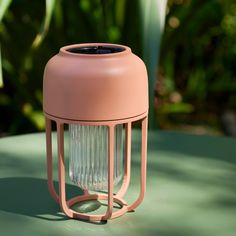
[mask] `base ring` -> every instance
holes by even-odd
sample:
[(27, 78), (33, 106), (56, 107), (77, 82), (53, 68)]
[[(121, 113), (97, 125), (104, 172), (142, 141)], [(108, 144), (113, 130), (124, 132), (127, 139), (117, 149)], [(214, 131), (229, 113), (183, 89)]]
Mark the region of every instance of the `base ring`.
[[(86, 194), (84, 195), (75, 197), (67, 201), (67, 204), (73, 214), (73, 218), (81, 219), (86, 220), (93, 221), (97, 221), (108, 220), (108, 219), (106, 216), (107, 215), (100, 215), (80, 213), (73, 210), (70, 208), (75, 204), (83, 201), (92, 200), (108, 200), (108, 195), (102, 194)], [(121, 206), (121, 209), (118, 210), (112, 213), (112, 214), (109, 218), (110, 219), (113, 219), (120, 216), (124, 214), (128, 211), (128, 205), (126, 202), (126, 201), (119, 197), (115, 196), (113, 196), (113, 198), (114, 202)]]

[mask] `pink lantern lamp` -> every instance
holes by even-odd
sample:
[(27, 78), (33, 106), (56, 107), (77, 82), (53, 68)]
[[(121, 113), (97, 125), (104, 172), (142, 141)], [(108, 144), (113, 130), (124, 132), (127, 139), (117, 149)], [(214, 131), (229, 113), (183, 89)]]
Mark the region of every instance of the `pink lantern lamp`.
[[(101, 221), (115, 218), (135, 209), (143, 201), (146, 185), (147, 132), (148, 104), (148, 82), (146, 68), (141, 59), (132, 53), (129, 47), (121, 45), (111, 44), (95, 43), (91, 44), (79, 44), (62, 47), (57, 55), (51, 58), (45, 68), (43, 86), (43, 107), (46, 119), (46, 140), (48, 185), (51, 196), (59, 203), (62, 210), (67, 217), (92, 221)], [(141, 131), (140, 192), (134, 203), (128, 204), (124, 198), (130, 183), (131, 155), (131, 138), (132, 124), (135, 120), (141, 122)], [(69, 174), (71, 181), (84, 190), (85, 194), (66, 200), (64, 146), (64, 127), (66, 123), (69, 127)], [(78, 212), (72, 209), (73, 204), (89, 200), (107, 200), (107, 208), (105, 214), (91, 214)], [(51, 126), (53, 120), (56, 124), (57, 130), (58, 162), (58, 172), (59, 190), (57, 194), (53, 184), (52, 163), (52, 147)], [(122, 181), (119, 191), (115, 194), (113, 187)], [(114, 202), (120, 206), (120, 210), (114, 211)], [(88, 191), (91, 191), (97, 191), (91, 195)]]

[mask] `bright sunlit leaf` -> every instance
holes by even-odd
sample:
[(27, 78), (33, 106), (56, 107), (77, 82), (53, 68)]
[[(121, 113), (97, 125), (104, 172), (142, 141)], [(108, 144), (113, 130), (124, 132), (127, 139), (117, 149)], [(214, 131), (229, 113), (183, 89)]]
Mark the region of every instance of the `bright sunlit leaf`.
[(156, 119), (154, 111), (154, 95), (156, 80), (156, 76), (157, 68), (159, 57), (159, 50), (160, 46), (161, 36), (163, 32), (164, 25), (166, 12), (166, 6), (167, 0), (140, 0), (141, 21), (142, 25), (143, 53), (143, 58), (146, 64), (148, 72), (149, 78), (149, 89), (150, 103), (149, 120), (149, 124), (150, 128), (155, 128)]
[(42, 111), (38, 111), (34, 110), (34, 109), (30, 103), (27, 103), (23, 105), (22, 110), (23, 114), (40, 130), (43, 130), (45, 127), (45, 119)]
[(1, 44), (0, 46), (0, 88), (3, 87), (3, 78), (2, 69), (2, 65), (1, 52)]
[(194, 111), (194, 109), (193, 105), (185, 103), (176, 103), (172, 104), (166, 103), (167, 104), (163, 104), (163, 105), (159, 110), (160, 113), (164, 113), (168, 114), (173, 113), (190, 113)]
[[(0, 0), (0, 24), (7, 10), (10, 5), (12, 0)], [(0, 47), (0, 88), (3, 87), (3, 81), (2, 66), (1, 51), (1, 44)]]
[(5, 13), (10, 5), (12, 1), (13, 0), (0, 0), (0, 24), (2, 20), (5, 14)]
[(48, 31), (51, 20), (52, 14), (54, 10), (55, 6), (56, 0), (46, 0), (46, 12), (44, 20), (42, 24), (39, 32), (36, 36), (33, 42), (32, 47), (33, 48), (35, 48), (39, 46), (45, 37)]

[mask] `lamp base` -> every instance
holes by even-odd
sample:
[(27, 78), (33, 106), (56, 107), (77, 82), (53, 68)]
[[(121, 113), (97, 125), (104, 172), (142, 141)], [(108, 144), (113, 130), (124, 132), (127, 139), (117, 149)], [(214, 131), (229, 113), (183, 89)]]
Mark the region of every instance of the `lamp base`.
[[(71, 209), (71, 207), (77, 203), (90, 200), (108, 200), (108, 195), (102, 194), (94, 194), (88, 195), (90, 194), (86, 194), (84, 195), (75, 197), (67, 201), (67, 204), (70, 209)], [(118, 210), (112, 213), (111, 217), (108, 219), (113, 219), (118, 217), (121, 216), (127, 212), (128, 212), (128, 205), (126, 202), (126, 201), (119, 197), (115, 196), (113, 196), (113, 198), (114, 202), (118, 204), (121, 208)], [(92, 221), (100, 221), (107, 220), (106, 216), (104, 215), (96, 215), (84, 213), (80, 213), (73, 210), (70, 211), (73, 213), (73, 218), (82, 219)]]
[[(67, 122), (58, 118), (46, 116), (46, 133), (47, 155), (48, 188), (50, 193), (55, 200), (59, 203), (62, 210), (69, 218), (72, 218), (90, 221), (105, 221), (119, 217), (126, 213), (132, 211), (139, 206), (143, 199), (146, 188), (146, 173), (147, 151), (147, 113), (142, 114), (144, 115), (125, 120), (98, 122), (92, 122), (76, 121), (76, 123), (88, 125), (106, 125), (108, 128), (108, 185), (107, 194), (89, 194), (87, 190), (84, 191), (84, 195), (75, 197), (69, 200), (66, 199), (65, 176), (64, 144), (64, 124)], [(142, 136), (141, 140), (140, 177), (140, 192), (138, 198), (133, 203), (128, 205), (124, 198), (130, 182), (131, 162), (131, 136), (132, 122), (139, 120), (141, 121)], [(115, 125), (124, 124), (125, 128), (125, 145), (124, 168), (123, 182), (117, 194), (114, 194), (113, 188), (114, 184), (114, 155)], [(74, 204), (90, 200), (103, 200), (107, 201), (107, 209), (105, 214), (90, 214), (78, 212), (72, 209)], [(52, 163), (52, 150), (51, 127), (52, 120), (56, 121), (57, 127), (58, 164), (58, 171), (59, 189), (58, 193), (56, 192), (53, 184)], [(119, 204), (120, 208), (114, 212), (114, 203)]]

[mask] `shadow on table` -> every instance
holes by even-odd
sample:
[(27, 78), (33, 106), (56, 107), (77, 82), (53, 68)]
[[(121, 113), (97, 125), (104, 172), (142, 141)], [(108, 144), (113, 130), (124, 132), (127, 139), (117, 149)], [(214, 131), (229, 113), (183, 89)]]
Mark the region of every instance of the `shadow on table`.
[[(236, 139), (233, 138), (223, 137), (208, 136), (202, 135), (184, 134), (176, 132), (167, 132), (160, 131), (156, 132), (149, 132), (149, 136), (148, 151), (166, 151), (170, 152), (183, 154), (191, 156), (196, 156), (199, 158), (205, 158), (218, 160), (230, 163), (236, 164), (236, 148), (235, 150), (236, 143)], [(158, 132), (160, 135), (159, 137)]]
[[(198, 136), (196, 135), (183, 134), (172, 132), (167, 132), (157, 131), (159, 132), (149, 132), (147, 180), (148, 187), (154, 184), (168, 186), (171, 184), (176, 184), (173, 186), (185, 186), (186, 193), (193, 198), (189, 198), (191, 201), (196, 198), (190, 194), (194, 193), (198, 194), (201, 196), (208, 196), (201, 202), (200, 201), (191, 202), (191, 207), (208, 208), (231, 209), (236, 210), (236, 200), (235, 196), (236, 192), (236, 139), (221, 137)], [(132, 153), (138, 154), (137, 150), (140, 145), (140, 141), (135, 143)], [(132, 166), (139, 169), (140, 161), (132, 159)], [(179, 193), (180, 191), (177, 187), (175, 192)]]
[[(0, 178), (0, 210), (12, 213), (24, 215), (38, 218), (48, 220), (54, 221), (67, 220), (68, 218), (61, 213), (58, 204), (53, 200), (49, 194), (47, 187), (47, 181), (43, 179), (34, 178), (18, 177), (12, 178)], [(69, 195), (72, 195), (72, 192), (76, 193), (81, 196), (82, 192), (78, 187), (71, 185), (66, 185)]]

